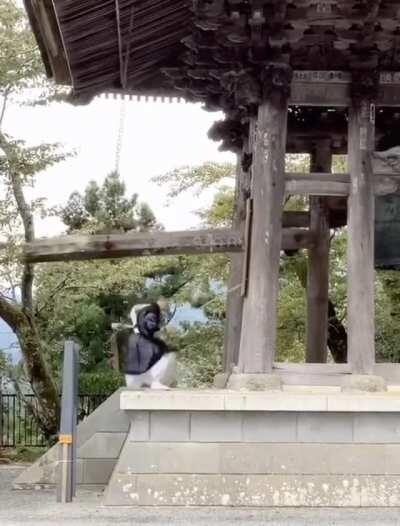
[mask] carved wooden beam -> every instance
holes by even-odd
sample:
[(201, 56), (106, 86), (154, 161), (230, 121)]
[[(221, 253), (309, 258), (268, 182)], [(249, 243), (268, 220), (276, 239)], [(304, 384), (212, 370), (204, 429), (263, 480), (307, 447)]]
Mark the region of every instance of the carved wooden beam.
[[(336, 71), (295, 71), (293, 75), (290, 103), (295, 105), (308, 106), (321, 106), (344, 107), (349, 106), (351, 102), (352, 92), (351, 88), (352, 76), (350, 72)], [(390, 106), (394, 107), (400, 105), (400, 74), (396, 72), (381, 72), (377, 80), (379, 84), (379, 91), (376, 103), (379, 106)]]
[[(211, 64), (200, 68), (168, 68), (164, 70), (176, 86), (188, 95), (192, 95), (197, 100), (201, 97), (210, 109), (222, 108), (227, 112), (236, 112), (240, 109), (256, 103), (260, 95), (257, 91), (257, 79), (259, 75), (263, 85), (263, 75), (254, 72), (244, 66), (240, 72), (234, 74), (231, 67), (221, 65), (217, 66)], [(362, 81), (354, 83), (352, 88), (352, 75), (350, 71), (330, 70), (294, 70), (293, 75), (289, 103), (296, 106), (327, 107), (348, 107), (354, 94), (354, 86), (364, 89), (366, 83)], [(376, 75), (375, 86), (379, 91), (376, 102), (377, 106), (393, 107), (400, 106), (400, 72), (383, 71)], [(365, 72), (361, 71), (354, 71), (354, 78)], [(271, 77), (266, 66), (263, 71), (267, 73), (267, 78)], [(288, 82), (285, 82), (283, 87), (287, 88)], [(368, 69), (367, 73), (371, 76)]]
[[(228, 229), (213, 229), (209, 230), (170, 232), (158, 232), (136, 233), (101, 235), (74, 235), (55, 238), (40, 239), (24, 245), (23, 254), (24, 261), (32, 263), (62, 261), (118, 258), (127, 257), (154, 256), (184, 254), (205, 254), (239, 252), (243, 250), (243, 236), (238, 232)], [(312, 246), (314, 237), (308, 230), (297, 228), (283, 229), (282, 244), (282, 250), (295, 250)]]

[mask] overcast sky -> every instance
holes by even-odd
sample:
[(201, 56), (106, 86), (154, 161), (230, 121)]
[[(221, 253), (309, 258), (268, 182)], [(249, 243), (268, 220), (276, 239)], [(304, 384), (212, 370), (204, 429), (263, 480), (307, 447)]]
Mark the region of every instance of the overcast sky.
[[(189, 193), (173, 201), (171, 205), (167, 207), (166, 188), (161, 188), (150, 181), (152, 177), (183, 165), (197, 165), (209, 160), (235, 162), (232, 154), (218, 152), (218, 144), (207, 139), (207, 132), (214, 121), (223, 115), (216, 113), (207, 113), (198, 105), (181, 103), (143, 102), (127, 100), (120, 166), (121, 175), (130, 193), (138, 192), (140, 200), (148, 202), (160, 222), (169, 230), (192, 228), (199, 224), (199, 220), (193, 212), (211, 200), (210, 193), (199, 200)], [(121, 101), (112, 98), (98, 97), (89, 105), (76, 107), (66, 104), (53, 104), (48, 107), (9, 106), (4, 123), (4, 130), (18, 138), (25, 139), (31, 144), (39, 144), (43, 142), (60, 142), (68, 149), (76, 150), (76, 157), (59, 164), (38, 176), (33, 195), (47, 198), (49, 206), (64, 203), (73, 190), (83, 191), (89, 180), (96, 180), (99, 184), (114, 167), (117, 137), (119, 128)], [(54, 235), (63, 232), (63, 226), (56, 218), (37, 222), (37, 236)]]

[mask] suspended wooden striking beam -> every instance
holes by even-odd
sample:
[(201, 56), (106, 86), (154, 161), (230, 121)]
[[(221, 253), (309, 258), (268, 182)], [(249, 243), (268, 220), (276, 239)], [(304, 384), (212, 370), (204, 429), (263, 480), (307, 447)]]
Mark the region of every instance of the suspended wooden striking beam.
[[(243, 235), (231, 229), (213, 229), (209, 230), (171, 232), (156, 232), (98, 235), (74, 235), (55, 238), (40, 239), (24, 245), (23, 254), (24, 260), (30, 263), (131, 257), (186, 254), (204, 254), (238, 252), (243, 250)], [(313, 235), (305, 229), (283, 229), (282, 250), (294, 250), (313, 246)]]
[(72, 235), (55, 238), (41, 239), (25, 245), (24, 252), (24, 258), (30, 262), (34, 262), (115, 258), (138, 256), (209, 253), (224, 252), (234, 252), (242, 250), (242, 235), (232, 230), (216, 230), (183, 231), (173, 232), (155, 231), (151, 232), (101, 235)]
[[(55, 238), (41, 239), (24, 246), (24, 261), (35, 263), (40, 262), (98, 259), (158, 255), (191, 254), (220, 253), (239, 252), (243, 250), (243, 242), (242, 235), (231, 229), (214, 229), (195, 231), (137, 233), (104, 235), (66, 236)], [(348, 196), (350, 189), (350, 178), (348, 174), (332, 174), (320, 173), (306, 174), (286, 173), (286, 192), (292, 194), (322, 195), (331, 196)], [(311, 247), (314, 243), (313, 234), (304, 228), (309, 225), (309, 216), (307, 212), (283, 212), (283, 227), (297, 226), (301, 228), (283, 228), (282, 250), (294, 250)], [(400, 176), (375, 174), (374, 179), (375, 195), (395, 193), (400, 186)]]
[[(300, 194), (326, 196), (348, 196), (350, 192), (350, 174), (314, 173), (310, 174), (296, 173), (286, 173), (286, 184), (285, 188), (287, 194)], [(376, 174), (374, 177), (374, 189), (375, 195), (384, 195), (394, 193), (400, 188), (400, 179), (399, 175), (384, 175)]]

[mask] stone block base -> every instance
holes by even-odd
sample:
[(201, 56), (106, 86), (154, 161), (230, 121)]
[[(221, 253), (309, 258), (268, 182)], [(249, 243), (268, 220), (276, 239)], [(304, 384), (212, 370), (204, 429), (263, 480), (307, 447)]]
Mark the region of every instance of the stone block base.
[(400, 479), (395, 476), (355, 476), (333, 475), (241, 475), (202, 474), (191, 475), (169, 474), (139, 474), (135, 476), (120, 476), (118, 485), (111, 486), (107, 493), (106, 504), (129, 506), (198, 506), (261, 507), (358, 507), (400, 506)]
[[(130, 422), (127, 414), (120, 409), (120, 390), (118, 390), (92, 413), (78, 425), (77, 438), (78, 453), (77, 458), (77, 483), (81, 485), (94, 486), (106, 486), (110, 478), (129, 430)], [(57, 480), (59, 464), (59, 446), (57, 443), (39, 459), (20, 474), (13, 484), (15, 489), (27, 489), (41, 487), (54, 486)]]
[[(216, 390), (201, 391), (179, 390), (164, 391), (144, 390), (124, 390), (115, 394), (79, 425), (77, 477), (80, 484), (106, 485), (105, 504), (112, 506), (324, 506), (400, 506), (400, 390), (391, 388), (386, 392), (340, 392), (340, 388), (291, 387), (282, 391)], [(18, 477), (15, 485), (20, 488), (54, 484), (58, 462), (56, 446)]]
[(131, 423), (130, 430), (105, 493), (105, 504), (112, 506), (290, 506), (336, 507), (354, 506), (400, 506), (400, 430), (399, 423), (400, 400), (397, 392), (347, 394), (329, 389), (300, 389), (287, 391), (183, 391), (155, 392), (126, 391), (121, 394), (121, 407), (129, 416)]
[(229, 378), (227, 385), (228, 389), (237, 390), (264, 391), (277, 390), (281, 390), (282, 386), (282, 382), (279, 376), (270, 374), (257, 373), (253, 374), (245, 373), (232, 373)]
[(342, 392), (382, 392), (387, 391), (387, 387), (386, 382), (383, 377), (379, 376), (371, 375), (352, 375), (345, 376), (342, 387)]

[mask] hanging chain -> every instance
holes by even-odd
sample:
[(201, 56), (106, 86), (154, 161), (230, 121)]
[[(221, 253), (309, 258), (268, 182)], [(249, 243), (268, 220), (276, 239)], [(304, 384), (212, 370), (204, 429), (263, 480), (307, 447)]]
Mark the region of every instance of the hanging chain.
[(126, 109), (126, 101), (124, 97), (121, 101), (120, 109), (120, 113), (119, 126), (116, 145), (115, 164), (115, 172), (119, 173), (121, 153), (122, 147), (123, 136), (125, 123)]
[[(134, 16), (134, 7), (132, 6), (130, 10), (129, 25), (127, 40), (126, 51), (124, 59), (121, 54), (121, 81), (123, 90), (127, 89), (128, 68), (130, 55), (131, 37), (133, 28)], [(115, 161), (115, 171), (119, 173), (122, 144), (125, 123), (126, 111), (126, 100), (123, 94), (120, 109), (120, 117), (118, 133), (117, 137)], [(119, 14), (119, 4), (117, 0), (118, 12)]]

